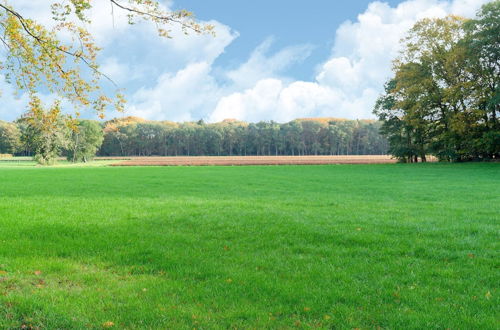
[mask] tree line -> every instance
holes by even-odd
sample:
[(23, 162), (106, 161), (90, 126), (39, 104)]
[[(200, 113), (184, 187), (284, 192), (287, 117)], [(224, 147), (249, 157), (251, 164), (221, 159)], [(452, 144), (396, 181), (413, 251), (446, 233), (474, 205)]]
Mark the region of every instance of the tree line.
[(263, 121), (256, 123), (249, 123), (233, 120), (226, 120), (222, 122), (208, 124), (202, 121), (181, 123), (165, 122), (148, 122), (132, 118), (111, 121), (106, 124), (104, 142), (98, 154), (104, 156), (122, 156), (126, 155), (145, 156), (159, 155), (164, 156), (194, 156), (213, 155), (217, 156), (246, 155), (336, 155), (369, 154), (386, 154), (388, 146), (386, 139), (379, 134), (380, 123), (375, 121), (340, 120), (330, 119), (302, 119), (280, 124), (272, 121)]
[(227, 120), (217, 123), (206, 123), (202, 121), (181, 123), (148, 121), (134, 117), (126, 117), (103, 122), (87, 120), (70, 120), (64, 119), (57, 107), (48, 111), (31, 112), (26, 116), (12, 123), (0, 122), (0, 153), (8, 153), (18, 155), (33, 156), (40, 164), (50, 164), (56, 158), (62, 155), (67, 157), (69, 161), (87, 161), (96, 155), (101, 156), (192, 156), (273, 155), (354, 155), (387, 154), (388, 142), (380, 133), (381, 122), (368, 120), (342, 120), (330, 118), (310, 119), (300, 119), (285, 123), (278, 123), (271, 121), (263, 121), (256, 123), (249, 123), (233, 120)]
[(380, 131), (388, 138), (390, 153), (405, 162), (426, 162), (426, 155), (433, 155), (444, 161), (461, 161), (495, 159), (500, 157), (500, 0), (486, 3), (478, 12), (476, 18), (470, 20), (455, 16), (436, 19), (425, 19), (417, 22), (402, 41), (403, 50), (400, 55), (394, 62), (392, 78), (385, 84), (385, 92), (377, 101), (374, 112), (383, 123)]

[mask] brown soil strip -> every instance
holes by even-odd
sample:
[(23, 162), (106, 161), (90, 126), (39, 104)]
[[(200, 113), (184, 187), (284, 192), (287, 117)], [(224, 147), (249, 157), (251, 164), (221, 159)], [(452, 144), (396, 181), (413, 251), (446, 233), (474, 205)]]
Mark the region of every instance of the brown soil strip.
[(240, 156), (228, 157), (224, 156), (218, 157), (217, 156), (211, 157), (132, 157), (128, 159), (112, 164), (112, 166), (223, 166), (266, 165), (314, 165), (337, 164), (379, 164), (394, 163), (397, 161), (390, 156), (382, 155), (374, 156)]

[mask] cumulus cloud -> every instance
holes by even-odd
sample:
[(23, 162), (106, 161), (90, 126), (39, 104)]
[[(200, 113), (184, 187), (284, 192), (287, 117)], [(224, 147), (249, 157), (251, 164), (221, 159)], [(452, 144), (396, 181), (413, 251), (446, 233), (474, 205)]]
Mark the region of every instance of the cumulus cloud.
[(378, 91), (371, 89), (365, 89), (358, 98), (350, 99), (340, 90), (319, 84), (315, 82), (296, 81), (289, 84), (277, 79), (265, 79), (260, 81), (252, 88), (223, 97), (218, 103), (214, 111), (209, 117), (209, 121), (216, 122), (228, 118), (236, 118), (250, 121), (269, 120), (284, 122), (298, 118), (311, 117), (367, 118), (364, 109), (373, 107), (372, 103), (378, 95)]
[(209, 63), (205, 62), (191, 63), (185, 68), (179, 71), (175, 74), (166, 73), (160, 76), (156, 84), (153, 88), (142, 88), (132, 96), (132, 104), (127, 111), (129, 114), (148, 118), (149, 119), (167, 119), (177, 121), (189, 121), (204, 117), (200, 112), (207, 108), (213, 107), (217, 98), (221, 91), (214, 79), (210, 74), (211, 67)]
[(312, 51), (312, 46), (308, 45), (298, 45), (287, 47), (273, 54), (269, 54), (275, 38), (268, 38), (253, 51), (248, 60), (236, 69), (227, 71), (226, 76), (229, 80), (239, 88), (249, 88), (261, 79), (265, 79), (274, 78), (281, 74), (293, 64), (300, 62), (309, 57)]

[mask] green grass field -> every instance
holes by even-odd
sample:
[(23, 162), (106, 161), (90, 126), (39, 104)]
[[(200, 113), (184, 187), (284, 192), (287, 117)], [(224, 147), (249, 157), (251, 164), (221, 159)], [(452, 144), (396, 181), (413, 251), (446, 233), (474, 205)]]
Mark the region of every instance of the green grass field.
[(70, 329), (107, 327), (137, 329), (230, 328), (413, 328), (494, 329), (499, 327), (500, 229), (500, 164), (476, 164), (354, 165), (320, 166), (204, 167), (134, 167), (130, 168), (88, 167), (35, 168), (28, 166), (0, 166), (0, 328), (24, 328)]

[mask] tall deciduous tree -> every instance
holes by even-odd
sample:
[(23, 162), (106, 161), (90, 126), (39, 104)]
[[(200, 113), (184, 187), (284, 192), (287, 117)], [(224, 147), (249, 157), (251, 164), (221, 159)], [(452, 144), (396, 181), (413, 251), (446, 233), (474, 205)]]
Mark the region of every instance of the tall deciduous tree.
[(56, 102), (49, 110), (44, 109), (40, 99), (34, 97), (30, 102), (30, 107), (31, 111), (26, 114), (21, 120), (25, 125), (23, 132), (22, 139), (27, 146), (28, 144), (35, 154), (35, 160), (42, 165), (49, 165), (54, 163), (57, 158), (61, 153), (62, 149), (67, 146), (68, 120), (67, 122), (61, 113), (60, 103)]
[(477, 18), (469, 21), (465, 23), (466, 37), (463, 42), (464, 47), (467, 53), (467, 69), (473, 81), (472, 90), (474, 105), (483, 121), (476, 129), (476, 137), (473, 143), (476, 147), (492, 155), (500, 153), (500, 45), (500, 1), (493, 1), (484, 5), (478, 13)]
[(99, 122), (87, 120), (78, 120), (73, 127), (69, 130), (69, 135), (66, 148), (67, 160), (74, 162), (86, 162), (93, 159), (101, 146), (104, 138), (103, 128)]

